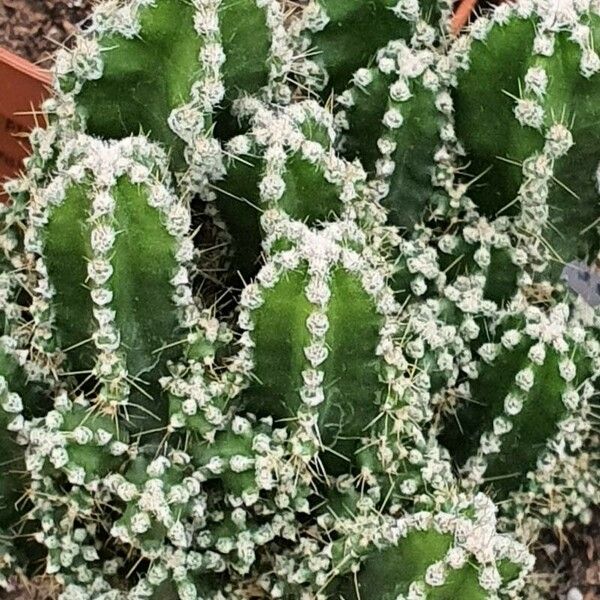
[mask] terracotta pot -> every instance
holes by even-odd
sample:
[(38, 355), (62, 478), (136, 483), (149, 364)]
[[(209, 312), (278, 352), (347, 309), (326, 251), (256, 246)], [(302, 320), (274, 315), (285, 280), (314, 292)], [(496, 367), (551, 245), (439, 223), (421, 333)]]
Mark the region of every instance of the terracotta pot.
[(452, 22), (452, 30), (455, 35), (459, 35), (472, 18), (474, 13), (479, 9), (491, 8), (508, 0), (454, 0), (456, 5)]
[(51, 79), (50, 74), (44, 70), (0, 47), (0, 182), (18, 173), (21, 167), (22, 161), (28, 152), (27, 141), (27, 134), (36, 123), (44, 124), (43, 117), (34, 114), (43, 99), (49, 95)]
[(452, 30), (455, 35), (459, 35), (462, 30), (467, 24), (478, 3), (478, 0), (462, 0), (457, 3), (452, 22)]

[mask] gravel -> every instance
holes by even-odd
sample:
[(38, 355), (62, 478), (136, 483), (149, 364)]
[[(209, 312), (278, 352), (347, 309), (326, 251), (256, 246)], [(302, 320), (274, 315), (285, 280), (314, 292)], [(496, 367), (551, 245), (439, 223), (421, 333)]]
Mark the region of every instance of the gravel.
[(89, 13), (94, 0), (0, 0), (0, 45), (25, 58), (46, 67), (52, 54), (60, 44), (68, 43), (69, 38), (77, 31), (77, 25), (83, 23)]

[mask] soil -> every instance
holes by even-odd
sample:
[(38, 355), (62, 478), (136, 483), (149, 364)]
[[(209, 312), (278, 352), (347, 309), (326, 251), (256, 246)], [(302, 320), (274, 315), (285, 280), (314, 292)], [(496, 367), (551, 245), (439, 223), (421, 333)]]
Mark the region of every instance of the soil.
[(41, 577), (31, 581), (15, 583), (12, 590), (4, 592), (0, 590), (0, 600), (56, 600), (60, 592), (55, 582), (48, 578)]
[(68, 43), (69, 38), (76, 32), (78, 25), (84, 23), (90, 12), (94, 0), (0, 0), (0, 45), (29, 60), (42, 66), (47, 66), (52, 54), (60, 44)]
[(537, 554), (537, 564), (536, 569), (548, 583), (552, 585), (553, 592), (548, 598), (558, 598), (562, 600), (600, 600), (600, 508), (595, 513), (591, 523), (587, 525), (575, 525), (567, 526), (560, 539), (549, 533), (543, 536), (542, 545)]

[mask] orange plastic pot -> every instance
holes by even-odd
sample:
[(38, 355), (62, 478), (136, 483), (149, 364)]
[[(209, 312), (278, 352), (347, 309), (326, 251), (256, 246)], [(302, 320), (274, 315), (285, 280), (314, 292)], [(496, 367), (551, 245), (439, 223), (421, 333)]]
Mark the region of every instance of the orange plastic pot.
[(14, 176), (20, 171), (23, 158), (28, 154), (27, 134), (36, 123), (43, 124), (43, 118), (35, 114), (41, 103), (49, 94), (51, 78), (49, 73), (24, 59), (0, 47), (0, 184), (7, 178)]

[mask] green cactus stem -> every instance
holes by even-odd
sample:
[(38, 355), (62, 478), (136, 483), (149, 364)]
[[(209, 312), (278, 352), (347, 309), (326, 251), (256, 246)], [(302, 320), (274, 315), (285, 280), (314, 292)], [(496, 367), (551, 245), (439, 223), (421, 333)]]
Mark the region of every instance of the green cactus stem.
[(492, 301), (501, 308), (512, 299), (516, 293), (527, 261), (527, 252), (513, 246), (514, 240), (510, 219), (506, 217), (500, 217), (492, 221), (473, 213), (470, 217), (465, 216), (458, 226), (451, 228), (437, 240), (440, 269), (444, 271), (448, 282), (454, 282), (459, 276), (467, 276), (477, 273), (484, 276), (483, 299)]
[(418, 2), (410, 0), (378, 0), (369, 3), (353, 0), (342, 2), (338, 0), (311, 0), (298, 21), (292, 24), (292, 34), (298, 38), (299, 54), (303, 58), (297, 68), (309, 86), (327, 96), (332, 92), (340, 94), (349, 85), (352, 75), (356, 70), (369, 64), (379, 49), (384, 47), (388, 42), (399, 39), (409, 40), (418, 45), (433, 46), (438, 40), (439, 33), (446, 30), (452, 5), (447, 0)]
[(291, 589), (297, 593), (299, 580), (305, 577), (321, 586), (315, 598), (337, 597), (355, 600), (450, 600), (458, 597), (473, 600), (513, 597), (523, 586), (525, 577), (532, 567), (533, 559), (524, 546), (497, 532), (494, 503), (482, 493), (473, 497), (463, 496), (456, 499), (452, 509), (435, 513), (425, 511), (399, 518), (385, 516), (369, 511), (367, 501), (362, 511), (351, 517), (330, 514), (322, 520), (333, 540), (319, 557), (298, 559), (298, 565), (284, 556), (280, 558), (280, 571), (288, 574)]
[(332, 115), (313, 101), (306, 101), (275, 112), (254, 100), (238, 104), (240, 112), (248, 118), (252, 126), (248, 133), (231, 139), (225, 147), (226, 154), (227, 176), (213, 187), (217, 207), (233, 239), (236, 254), (235, 266), (245, 279), (256, 273), (263, 235), (260, 224), (261, 214), (265, 211), (277, 209), (289, 217), (316, 227), (340, 217), (352, 215), (361, 199), (360, 188), (366, 176), (359, 164), (345, 161), (336, 154), (333, 148), (335, 137)]
[(457, 136), (465, 146), (469, 172), (479, 178), (468, 192), (483, 215), (490, 217), (500, 213), (519, 217), (518, 230), (527, 232), (533, 261), (551, 261), (551, 276), (555, 281), (558, 265), (579, 257), (584, 259), (598, 252), (597, 219), (597, 163), (595, 134), (598, 117), (595, 100), (600, 82), (600, 60), (596, 52), (600, 19), (597, 6), (592, 3), (579, 3), (568, 0), (552, 3), (539, 1), (502, 4), (490, 15), (478, 19), (471, 27), (470, 35), (458, 39), (451, 53), (451, 61), (456, 65), (458, 80), (454, 94)]
[(599, 348), (597, 342), (587, 336), (585, 330), (570, 317), (568, 305), (559, 304), (546, 312), (534, 307), (524, 307), (523, 313), (510, 313), (501, 321), (491, 342), (484, 343), (478, 350), (480, 362), (473, 366), (469, 381), (456, 388), (456, 398), (463, 398), (448, 416), (442, 438), (464, 471), (465, 477), (474, 485), (489, 486), (499, 498), (505, 498), (512, 492), (527, 488), (531, 481), (544, 481), (544, 473), (550, 472), (562, 456), (577, 452), (590, 432), (589, 399), (592, 393)]
[(336, 117), (344, 130), (342, 146), (348, 158), (358, 157), (368, 172), (373, 176), (368, 189), (388, 210), (388, 222), (411, 232), (413, 227), (427, 219), (428, 213), (436, 208), (436, 196), (453, 183), (451, 162), (456, 142), (453, 128), (451, 124), (452, 100), (447, 90), (447, 76), (444, 71), (444, 59), (431, 49), (415, 49), (401, 39), (389, 43), (377, 53), (375, 64), (369, 68), (362, 68), (354, 73), (351, 87), (337, 98), (343, 109)]
[[(263, 226), (271, 232), (265, 244), (269, 259), (254, 282), (243, 291), (240, 324), (246, 331), (242, 337), (244, 362), (252, 369), (250, 388), (241, 396), (249, 410), (293, 427), (299, 461), (308, 464), (314, 459), (334, 478), (347, 472), (360, 473), (375, 494), (407, 497), (419, 493), (421, 468), (432, 489), (445, 487), (449, 473), (445, 460), (430, 448), (415, 424), (428, 418), (428, 379), (411, 372), (410, 364), (395, 340), (401, 328), (394, 315), (398, 308), (379, 262), (361, 252), (362, 234), (351, 222), (332, 224), (319, 233), (273, 212), (263, 214)], [(413, 464), (405, 463), (404, 458), (412, 448), (418, 449)], [(285, 337), (277, 334), (282, 328), (288, 332)], [(429, 460), (439, 461), (435, 467)]]
[(267, 90), (267, 97), (279, 97), (288, 90), (282, 83), (291, 55), (286, 43), (281, 9), (276, 1), (236, 0), (131, 0), (123, 6), (113, 2), (103, 3), (94, 11), (91, 29), (78, 39), (74, 50), (60, 52), (57, 57), (55, 72), (59, 102), (49, 104), (49, 109), (60, 117), (75, 117), (87, 133), (109, 139), (118, 139), (143, 132), (168, 149), (173, 166), (183, 172), (186, 167), (185, 157), (192, 168), (190, 182), (202, 185), (207, 174), (218, 175), (220, 160), (218, 146), (209, 136), (213, 112), (217, 107), (226, 108), (240, 95)]
[(35, 343), (56, 355), (57, 362), (66, 354), (66, 363), (60, 368), (66, 373), (93, 375), (102, 385), (101, 395), (108, 405), (126, 403), (130, 391), (141, 406), (136, 418), (154, 420), (153, 428), (166, 417), (166, 408), (152, 399), (159, 377), (164, 374), (167, 360), (178, 355), (172, 343), (184, 337), (197, 321), (199, 313), (191, 297), (186, 264), (191, 258), (192, 246), (186, 236), (189, 226), (189, 210), (170, 192), (165, 155), (145, 138), (127, 138), (119, 142), (107, 143), (81, 135), (67, 142), (57, 161), (56, 173), (46, 185), (32, 191), (29, 212), (28, 250), (34, 254), (38, 273), (37, 289), (44, 300), (33, 307)]
[[(173, 554), (185, 552), (183, 559), (190, 569), (183, 572), (179, 568), (175, 584), (181, 598), (188, 597), (191, 581), (197, 573), (220, 572), (225, 559), (214, 561), (208, 548), (206, 560), (199, 554), (187, 553), (192, 537), (200, 535), (206, 524), (200, 518), (205, 512), (208, 501), (207, 492), (202, 485), (206, 478), (193, 464), (183, 448), (185, 437), (177, 434), (184, 424), (173, 419), (169, 427), (159, 429), (163, 438), (160, 443), (153, 442), (152, 431), (144, 431), (134, 436), (129, 435), (123, 424), (100, 399), (87, 400), (83, 395), (71, 400), (65, 392), (56, 397), (54, 410), (29, 425), (29, 446), (27, 452), (27, 470), (33, 478), (31, 494), (34, 505), (33, 513), (41, 520), (43, 529), (35, 538), (48, 548), (48, 573), (56, 573), (65, 587), (65, 598), (98, 597), (100, 593), (121, 594), (117, 576), (136, 571), (135, 581), (131, 583), (127, 598), (149, 597), (158, 590), (169, 572), (173, 571)], [(227, 339), (228, 331), (203, 314), (198, 324), (199, 330), (189, 335), (189, 362), (171, 366), (173, 376), (160, 379), (160, 383), (170, 395), (183, 389), (199, 413), (203, 389), (208, 396), (226, 394), (230, 384), (215, 377), (200, 389), (198, 378), (190, 378), (187, 369), (202, 369), (205, 377), (217, 366), (212, 363), (215, 354), (206, 350), (211, 343), (216, 347)], [(93, 547), (99, 526), (110, 542), (102, 549)], [(213, 434), (228, 422), (226, 416), (221, 424), (213, 422)], [(151, 560), (151, 569), (144, 563)], [(57, 499), (49, 504), (48, 497)]]

